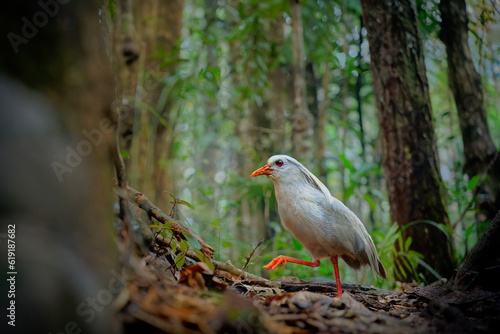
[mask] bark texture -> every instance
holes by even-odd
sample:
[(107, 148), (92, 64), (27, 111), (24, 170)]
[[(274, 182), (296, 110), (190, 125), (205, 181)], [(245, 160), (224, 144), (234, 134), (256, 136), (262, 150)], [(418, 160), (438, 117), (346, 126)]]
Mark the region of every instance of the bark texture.
[[(371, 68), (380, 129), (383, 145), (383, 164), (389, 196), (391, 220), (402, 227), (415, 220), (429, 220), (448, 226), (450, 225), (444, 198), (444, 189), (440, 173), (426, 73), (418, 23), (415, 2), (410, 0), (400, 1), (383, 0), (385, 1), (363, 0), (363, 20), (367, 28), (371, 59)], [(405, 239), (412, 236), (411, 248), (425, 255), (425, 261), (444, 277), (450, 277), (455, 267), (455, 258), (452, 244), (442, 232), (427, 224), (417, 224), (403, 232)], [(431, 274), (421, 268), (428, 280), (436, 280)], [(409, 275), (406, 280), (413, 279)]]
[(464, 0), (442, 0), (439, 6), (442, 18), (440, 38), (446, 46), (448, 58), (448, 72), (449, 84), (454, 96), (463, 142), (465, 159), (464, 172), (471, 178), (476, 175), (489, 174), (492, 180), (480, 186), (478, 207), (485, 215), (484, 219), (492, 219), (500, 207), (500, 158), (496, 157), (497, 151), (491, 138), (488, 126), (481, 80), (480, 76), (476, 70), (470, 54), (468, 43), (468, 19)]

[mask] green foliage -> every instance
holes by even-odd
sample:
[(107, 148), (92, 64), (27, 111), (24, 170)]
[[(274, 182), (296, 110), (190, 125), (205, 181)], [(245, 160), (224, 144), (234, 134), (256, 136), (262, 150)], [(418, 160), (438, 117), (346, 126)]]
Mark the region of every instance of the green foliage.
[[(168, 194), (174, 199), (169, 203), (172, 204), (172, 209), (168, 217), (158, 211), (156, 212), (171, 221), (161, 225), (155, 218), (154, 220), (155, 224), (150, 225), (149, 227), (155, 229), (157, 234), (161, 234), (163, 238), (167, 239), (170, 246), (173, 250), (178, 250), (178, 252), (175, 261), (177, 268), (181, 268), (185, 261), (187, 251), (192, 250), (197, 254), (200, 260), (206, 263), (211, 270), (215, 270), (213, 264), (210, 258), (206, 257), (201, 251), (201, 246), (198, 240), (188, 233), (173, 229), (172, 224), (173, 221), (181, 225), (185, 225), (182, 222), (174, 219), (176, 205), (183, 205), (188, 207), (194, 211), (196, 209), (189, 202), (178, 199), (174, 194), (170, 193)], [(180, 239), (175, 236), (179, 234), (183, 235)]]

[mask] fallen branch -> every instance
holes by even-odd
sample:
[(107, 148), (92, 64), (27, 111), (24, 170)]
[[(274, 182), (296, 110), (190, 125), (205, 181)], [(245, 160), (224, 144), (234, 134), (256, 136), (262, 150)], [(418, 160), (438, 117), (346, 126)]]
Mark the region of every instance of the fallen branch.
[(189, 235), (198, 241), (201, 247), (201, 252), (206, 256), (213, 260), (214, 248), (209, 245), (202, 239), (195, 234), (189, 229), (178, 222), (176, 220), (169, 217), (160, 209), (155, 205), (143, 194), (132, 188), (127, 185), (127, 197), (131, 200), (137, 203), (140, 208), (147, 212), (149, 216), (154, 218), (163, 224), (170, 223), (170, 229), (174, 231), (179, 231), (185, 233)]

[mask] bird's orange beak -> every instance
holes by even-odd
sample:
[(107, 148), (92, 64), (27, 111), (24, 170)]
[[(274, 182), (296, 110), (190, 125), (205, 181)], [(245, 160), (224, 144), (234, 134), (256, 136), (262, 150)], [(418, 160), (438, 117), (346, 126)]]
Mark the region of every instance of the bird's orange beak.
[(264, 165), (264, 166), (254, 171), (250, 176), (251, 177), (253, 177), (261, 175), (270, 175), (273, 170), (274, 169), (271, 169), (269, 165)]

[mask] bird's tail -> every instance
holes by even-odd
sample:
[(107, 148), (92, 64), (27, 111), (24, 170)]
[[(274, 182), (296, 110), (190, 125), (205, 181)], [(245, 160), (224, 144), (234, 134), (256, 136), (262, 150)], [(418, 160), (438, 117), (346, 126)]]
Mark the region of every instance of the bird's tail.
[(350, 255), (343, 255), (342, 258), (350, 267), (356, 270), (360, 268), (363, 265), (368, 265), (372, 268), (373, 273), (385, 279), (387, 278), (386, 271), (377, 254), (375, 246), (372, 244), (364, 248), (354, 256)]
[(378, 265), (378, 270), (375, 271), (377, 274), (378, 275), (383, 278), (386, 279), (387, 277), (386, 271), (383, 265), (377, 257)]

